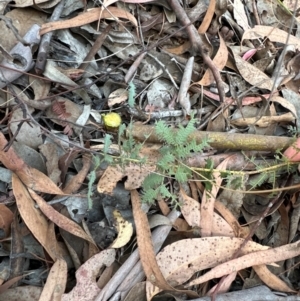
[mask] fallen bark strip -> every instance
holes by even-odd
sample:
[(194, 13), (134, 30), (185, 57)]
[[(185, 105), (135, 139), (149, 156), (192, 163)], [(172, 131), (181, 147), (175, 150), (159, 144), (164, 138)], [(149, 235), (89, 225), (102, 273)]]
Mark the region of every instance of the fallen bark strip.
[[(189, 136), (192, 139), (196, 139), (196, 142), (200, 143), (203, 138), (208, 138), (210, 146), (216, 149), (221, 150), (237, 150), (250, 151), (254, 150), (259, 151), (269, 151), (273, 152), (277, 150), (284, 150), (293, 143), (296, 139), (288, 137), (268, 136), (249, 134), (230, 133), (224, 132), (214, 132), (198, 131)], [(137, 140), (142, 142), (146, 140), (153, 143), (159, 143), (161, 142), (158, 137), (155, 133), (155, 127), (152, 125), (144, 125), (141, 123), (136, 123), (133, 125), (132, 134), (133, 138)], [(174, 134), (178, 130), (174, 128)]]

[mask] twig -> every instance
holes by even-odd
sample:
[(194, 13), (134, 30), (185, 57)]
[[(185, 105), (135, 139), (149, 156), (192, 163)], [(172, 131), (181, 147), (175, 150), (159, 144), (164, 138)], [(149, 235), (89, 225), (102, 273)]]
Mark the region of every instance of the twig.
[[(222, 132), (218, 132), (196, 131), (188, 137), (191, 139), (195, 139), (197, 143), (201, 143), (202, 139), (209, 139), (209, 145), (215, 149), (224, 150), (224, 149), (249, 151), (253, 150), (260, 151), (273, 151), (281, 149), (285, 149), (289, 146), (294, 142), (293, 138), (273, 136), (266, 136), (251, 134), (247, 134)], [(158, 136), (155, 134), (154, 127), (150, 125), (143, 125), (139, 123), (134, 123), (132, 131), (133, 138), (139, 141), (145, 141), (145, 135), (148, 135), (147, 141), (151, 143), (159, 143), (161, 142)], [(174, 128), (173, 131), (175, 132), (178, 130)]]
[[(45, 34), (41, 39), (41, 41), (39, 51), (37, 56), (37, 60), (35, 66), (35, 72), (38, 74), (42, 74), (45, 69), (45, 67), (47, 60), (47, 56), (49, 49), (50, 42), (54, 32), (52, 31), (50, 32)], [(56, 21), (59, 19), (64, 7), (65, 0), (61, 0), (57, 5), (54, 10), (50, 19), (50, 21)]]
[(254, 0), (252, 0), (252, 7), (254, 16), (256, 23), (256, 25), (260, 25), (261, 24), (258, 13), (257, 8), (256, 1)]
[(219, 72), (215, 65), (202, 46), (202, 42), (197, 30), (191, 23), (185, 11), (181, 6), (177, 0), (168, 0), (168, 2), (174, 11), (178, 19), (183, 26), (185, 26), (192, 46), (192, 55), (200, 54), (202, 57), (204, 62), (210, 69), (215, 79), (219, 94), (220, 100), (223, 103), (225, 98), (225, 93), (221, 77)]
[(111, 29), (111, 25), (108, 25), (105, 29), (97, 38), (89, 52), (82, 63), (80, 65), (78, 69), (81, 69), (86, 70), (86, 69), (95, 55), (102, 45), (108, 34)]
[(189, 87), (191, 80), (193, 68), (194, 58), (194, 56), (190, 57), (185, 67), (180, 87), (178, 94), (177, 100), (180, 104), (183, 109), (184, 113), (189, 115), (191, 110), (191, 106), (190, 99), (188, 92)]

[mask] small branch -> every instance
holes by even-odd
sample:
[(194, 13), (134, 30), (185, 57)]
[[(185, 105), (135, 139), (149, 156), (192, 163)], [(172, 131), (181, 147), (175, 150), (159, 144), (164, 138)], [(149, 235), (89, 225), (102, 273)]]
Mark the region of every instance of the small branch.
[(168, 0), (168, 2), (174, 11), (178, 19), (183, 26), (187, 26), (186, 28), (190, 41), (192, 45), (192, 55), (200, 54), (202, 57), (204, 62), (210, 69), (215, 79), (219, 94), (220, 100), (223, 103), (225, 98), (225, 93), (222, 81), (220, 74), (218, 70), (211, 59), (203, 48), (201, 39), (196, 28), (191, 23), (185, 11), (181, 6), (177, 0)]
[(194, 58), (195, 57), (191, 56), (186, 64), (181, 83), (180, 88), (178, 94), (177, 100), (180, 104), (183, 109), (184, 113), (190, 115), (191, 107), (190, 98), (188, 92), (189, 87), (191, 80), (193, 68)]
[[(42, 36), (39, 50), (35, 66), (35, 72), (38, 74), (42, 74), (45, 69), (45, 67), (47, 60), (47, 56), (51, 39), (54, 32), (52, 31)], [(59, 19), (61, 14), (63, 10), (65, 1), (61, 0), (57, 5), (54, 10), (50, 19), (51, 22), (56, 21)]]
[(86, 69), (95, 55), (102, 45), (106, 38), (108, 34), (111, 29), (111, 25), (108, 25), (105, 29), (97, 38), (89, 52), (82, 63), (81, 64), (78, 69), (81, 69), (86, 70)]
[[(215, 132), (197, 131), (190, 136), (191, 139), (196, 139), (196, 142), (199, 143), (205, 138), (209, 138), (209, 145), (215, 149), (224, 150), (222, 149), (236, 150), (253, 151), (251, 150), (262, 151), (269, 151), (273, 152), (277, 150), (285, 149), (293, 143), (295, 139), (287, 137), (268, 136), (249, 134), (245, 134), (222, 132)], [(144, 138), (150, 136), (147, 138), (147, 142), (156, 143), (160, 143), (159, 137), (155, 134), (155, 130), (153, 126), (149, 125), (144, 125), (140, 123), (135, 123), (133, 126), (132, 134), (135, 139), (142, 142), (146, 139)], [(174, 133), (178, 130), (177, 129), (173, 129)]]

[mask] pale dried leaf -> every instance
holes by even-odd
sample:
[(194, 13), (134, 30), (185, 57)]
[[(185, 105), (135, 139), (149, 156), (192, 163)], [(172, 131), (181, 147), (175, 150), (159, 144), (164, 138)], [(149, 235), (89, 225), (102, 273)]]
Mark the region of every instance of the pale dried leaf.
[[(201, 217), (200, 212), (200, 203), (195, 201), (194, 199), (186, 195), (183, 189), (180, 189), (180, 194), (183, 198), (183, 204), (181, 207), (181, 211), (183, 216), (190, 226), (195, 227), (200, 227), (200, 221)], [(214, 236), (222, 236), (235, 237), (234, 232), (232, 227), (220, 216), (216, 213), (214, 211), (213, 215), (212, 234)]]
[(32, 189), (33, 190), (46, 193), (53, 194), (63, 195), (64, 194), (59, 188), (51, 179), (41, 172), (37, 170), (26, 165), (26, 167), (20, 170), (16, 171), (16, 173), (18, 176), (27, 187)]
[(200, 225), (200, 217), (201, 219), (200, 210), (200, 203), (195, 201), (194, 199), (188, 196), (182, 188), (180, 188), (180, 194), (183, 199), (183, 203), (181, 207), (181, 212), (183, 216), (187, 222), (191, 227), (199, 227)]
[(5, 238), (6, 237), (9, 235), (11, 224), (13, 220), (14, 215), (13, 214), (11, 210), (7, 208), (4, 204), (0, 204), (0, 229), (4, 230), (5, 234)]
[(295, 105), (284, 98), (279, 96), (275, 96), (277, 95), (273, 96), (272, 95), (271, 101), (278, 103), (287, 109), (293, 114), (295, 118), (298, 118), (297, 109), (296, 111)]
[(166, 217), (168, 216), (157, 214), (156, 214), (149, 216), (148, 219), (150, 229), (152, 229), (158, 226), (163, 225), (171, 225), (170, 220)]
[[(192, 277), (193, 274), (199, 271), (216, 266), (220, 263), (231, 259), (234, 253), (240, 246), (245, 239), (225, 237), (207, 237), (203, 238), (185, 239), (171, 244), (164, 248), (157, 256), (157, 262), (164, 276), (168, 281), (173, 286), (182, 284)], [(251, 241), (243, 249), (244, 254), (255, 251), (268, 249), (268, 247), (260, 245)]]
[[(244, 39), (257, 39), (267, 37), (270, 41), (274, 42), (278, 42), (286, 45), (286, 41), (288, 36), (288, 32), (284, 30), (281, 30), (275, 27), (269, 26), (256, 25), (254, 28), (246, 30), (243, 35), (241, 43), (242, 43)], [(288, 41), (289, 45), (295, 45), (299, 50), (300, 48), (300, 39), (299, 39), (292, 35), (290, 35)]]
[(126, 89), (120, 88), (110, 94), (108, 98), (108, 106), (111, 107), (116, 104), (119, 104), (125, 102), (128, 98), (128, 91)]
[(148, 165), (146, 164), (142, 166), (131, 163), (123, 168), (119, 166), (109, 166), (104, 173), (100, 179), (98, 183), (97, 188), (98, 192), (101, 193), (111, 194), (117, 183), (119, 181), (124, 177), (127, 176), (127, 179), (125, 183), (125, 189), (130, 190), (139, 188), (143, 182), (145, 178), (150, 172), (155, 170), (155, 166)]
[(100, 270), (104, 266), (110, 266), (114, 262), (116, 253), (114, 249), (109, 249), (100, 252), (92, 257), (81, 266), (76, 272), (76, 281), (77, 279), (76, 285), (72, 290), (72, 291), (66, 294), (63, 294), (61, 301), (90, 301), (95, 300), (96, 296), (99, 294), (100, 290), (96, 282), (96, 278)]
[(118, 168), (111, 165), (110, 166), (109, 165), (100, 179), (97, 186), (97, 191), (100, 193), (111, 194), (116, 186), (117, 182), (119, 182), (124, 176), (123, 172), (119, 169)]
[[(20, 142), (36, 150), (43, 142), (41, 128), (37, 125), (33, 123), (30, 123), (24, 122), (18, 134), (17, 138), (18, 142)], [(22, 108), (18, 108), (13, 111), (10, 121), (9, 126), (9, 127), (13, 134), (15, 134), (18, 129), (18, 124), (19, 126), (20, 121), (24, 119), (23, 112)], [(34, 110), (32, 108), (28, 108), (29, 113), (33, 113)]]
[(16, 301), (33, 301), (38, 300), (40, 295), (42, 291), (42, 288), (40, 287), (28, 285), (26, 286), (21, 286), (10, 289), (2, 293), (1, 294), (1, 299), (5, 300)]
[(245, 6), (242, 2), (241, 0), (235, 0), (234, 3), (233, 7), (234, 11), (233, 10), (235, 21), (236, 19), (237, 24), (243, 28), (245, 30), (246, 30), (250, 27), (248, 23), (248, 19), (246, 14), (245, 11)]
[(170, 290), (174, 290), (166, 281), (161, 272), (156, 261), (155, 254), (152, 242), (151, 233), (148, 223), (147, 217), (141, 208), (141, 203), (139, 193), (135, 190), (131, 190), (131, 197), (133, 212), (134, 219), (136, 227), (137, 237), (137, 241), (140, 257), (141, 262), (146, 276), (151, 283), (158, 287), (162, 289)]
[(109, 13), (106, 9), (103, 12), (101, 8), (93, 8), (71, 19), (66, 20), (62, 21), (51, 22), (43, 24), (40, 31), (40, 36), (48, 32), (55, 30), (76, 27), (91, 23), (95, 21), (99, 21), (102, 19), (112, 19), (112, 15), (115, 19), (122, 18), (129, 20), (137, 28), (137, 22), (134, 16), (128, 12), (116, 7), (109, 7)]
[(66, 231), (67, 231), (74, 235), (84, 239), (92, 243), (93, 244), (94, 243), (92, 239), (87, 235), (79, 225), (65, 216), (61, 214), (57, 211), (51, 206), (47, 204), (43, 198), (36, 194), (33, 190), (29, 189), (30, 194), (34, 200), (35, 200), (39, 207), (42, 212), (54, 223), (58, 226)]
[(201, 34), (205, 34), (208, 29), (210, 25), (216, 9), (216, 2), (215, 0), (211, 0), (210, 2), (209, 0), (209, 5), (203, 20), (201, 23), (200, 27), (198, 29), (198, 33)]
[(110, 247), (111, 248), (120, 248), (124, 246), (129, 242), (131, 238), (133, 233), (133, 229), (132, 224), (124, 219), (121, 214), (118, 210), (114, 210), (113, 213), (115, 226), (117, 230), (118, 234), (117, 238), (114, 241)]
[(238, 221), (230, 211), (221, 202), (217, 200), (214, 206), (215, 208), (218, 212), (225, 220), (230, 226), (234, 231), (234, 237), (246, 238), (248, 236), (249, 232), (249, 227), (241, 227)]
[(45, 284), (41, 295), (39, 299), (39, 301), (45, 301), (60, 300), (65, 290), (67, 281), (67, 272), (68, 274), (66, 261), (63, 259), (57, 259), (53, 265), (50, 270), (49, 275)]
[(34, 236), (39, 242), (46, 250), (53, 260), (59, 257), (57, 245), (57, 242), (55, 238), (50, 238), (48, 234), (48, 223), (45, 217), (39, 209), (35, 208), (35, 203), (31, 197), (28, 191), (24, 185), (17, 176), (16, 174), (12, 174), (12, 186), (14, 194), (16, 199), (16, 203), (21, 216), (23, 220), (27, 226)]
[(254, 265), (253, 268), (260, 279), (271, 288), (274, 290), (278, 291), (291, 293), (295, 293), (295, 291), (290, 288), (286, 283), (277, 276), (272, 273), (266, 266), (267, 265)]
[(261, 89), (264, 89), (271, 90), (273, 85), (273, 82), (267, 75), (251, 64), (244, 60), (238, 55), (233, 52), (233, 54), (237, 68), (240, 73), (245, 80), (252, 85)]
[[(220, 34), (219, 33), (220, 44), (219, 48), (213, 60), (215, 66), (220, 70), (221, 70), (225, 67), (228, 57), (228, 52), (226, 44), (224, 40)], [(203, 77), (197, 84), (201, 85), (206, 86), (210, 85), (215, 82), (214, 76), (213, 75), (210, 69), (208, 67), (208, 70), (207, 68)]]
[(237, 272), (232, 272), (232, 273), (226, 276), (224, 280), (224, 281), (221, 282), (221, 285), (219, 285), (219, 283), (215, 285), (208, 291), (206, 295), (211, 297), (214, 292), (216, 288), (218, 292), (218, 295), (221, 294), (228, 292), (232, 284), (232, 283), (235, 279), (237, 275)]
[(266, 264), (270, 264), (274, 262), (279, 261), (285, 260), (299, 255), (300, 253), (299, 242), (295, 242), (297, 243), (289, 244), (275, 248), (248, 254), (221, 264), (215, 267), (211, 270), (202, 276), (193, 281), (189, 282), (187, 286), (197, 285), (205, 282), (209, 280), (214, 278), (218, 278), (223, 276), (229, 274), (234, 271), (238, 271), (242, 269), (256, 265)]
[[(212, 185), (211, 191), (207, 191), (207, 189), (204, 191), (201, 203), (201, 216), (200, 223), (201, 235), (202, 237), (206, 236), (211, 236), (212, 232), (213, 219), (214, 207), (214, 203), (216, 199), (217, 194), (220, 188), (221, 182), (222, 184), (222, 179), (221, 175), (219, 171), (214, 171), (216, 172), (213, 172), (214, 183)], [(222, 163), (218, 165), (216, 169), (219, 170), (225, 170), (228, 162), (228, 161), (232, 158), (228, 157)]]

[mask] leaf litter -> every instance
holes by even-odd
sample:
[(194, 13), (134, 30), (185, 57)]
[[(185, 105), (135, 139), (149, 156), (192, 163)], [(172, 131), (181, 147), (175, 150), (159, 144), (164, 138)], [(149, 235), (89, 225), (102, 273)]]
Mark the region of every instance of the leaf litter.
[[(229, 294), (234, 301), (234, 290), (242, 293), (250, 301), (256, 285), (290, 294), (298, 300), (299, 222), (299, 124), (299, 22), (295, 7), (288, 2), (258, 0), (254, 3), (239, 1), (188, 1), (183, 6), (176, 0), (157, 1), (146, 0), (106, 1), (30, 0), (0, 3), (0, 80), (0, 103), (1, 121), (0, 144), (0, 228), (3, 264), (0, 291), (0, 300), (53, 300), (107, 300), (112, 297), (155, 300), (158, 293), (166, 298), (176, 299), (180, 296), (190, 300), (207, 295), (213, 300)], [(118, 122), (107, 122), (113, 112)], [(159, 120), (164, 120), (163, 130), (158, 132)], [(153, 199), (150, 203), (141, 202), (146, 196)], [(266, 297), (273, 296), (271, 291), (265, 290)], [(204, 148), (199, 152), (197, 146), (202, 143)]]

